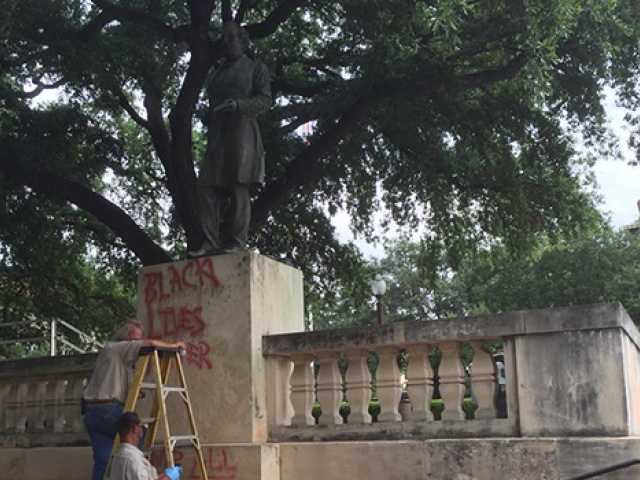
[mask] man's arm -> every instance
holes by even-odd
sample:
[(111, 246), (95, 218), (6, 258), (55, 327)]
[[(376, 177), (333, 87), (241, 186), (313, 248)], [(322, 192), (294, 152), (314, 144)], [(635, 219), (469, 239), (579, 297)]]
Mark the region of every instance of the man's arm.
[(147, 340), (142, 340), (141, 347), (149, 347), (172, 348), (179, 348), (183, 350), (187, 350), (187, 346), (184, 341), (180, 341), (173, 343), (168, 343), (160, 340), (154, 339), (145, 339)]

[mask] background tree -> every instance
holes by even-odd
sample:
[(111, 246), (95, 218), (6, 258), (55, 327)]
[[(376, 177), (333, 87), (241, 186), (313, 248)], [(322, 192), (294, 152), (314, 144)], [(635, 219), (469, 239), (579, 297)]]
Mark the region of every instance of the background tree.
[(625, 231), (614, 232), (605, 229), (595, 234), (572, 240), (544, 245), (528, 258), (518, 259), (509, 258), (503, 248), (495, 248), (474, 265), (469, 265), (462, 275), (467, 288), (467, 300), (472, 311), (495, 312), (597, 303), (622, 302), (633, 320), (640, 323), (640, 312), (638, 299), (640, 267), (640, 237)]
[[(537, 246), (527, 256), (513, 256), (503, 245), (497, 244), (467, 260), (455, 270), (443, 264), (435, 277), (420, 266), (425, 253), (421, 244), (404, 238), (389, 243), (385, 249), (385, 257), (373, 262), (371, 270), (384, 273), (389, 288), (384, 298), (387, 321), (443, 318), (447, 317), (598, 303), (622, 302), (633, 320), (640, 322), (640, 304), (638, 295), (640, 282), (640, 235), (623, 230), (614, 232), (604, 223), (600, 228), (585, 233), (576, 238), (552, 241), (547, 237), (539, 237)], [(374, 315), (370, 310), (361, 315)]]
[[(110, 334), (114, 324), (135, 313), (135, 259), (103, 224), (87, 213), (68, 203), (50, 200), (10, 176), (0, 177), (0, 189), (3, 208), (0, 209), (0, 322), (42, 319), (57, 317), (96, 334), (103, 339)], [(100, 153), (112, 149), (113, 140), (103, 135), (99, 129), (85, 128), (83, 115), (75, 108), (52, 108), (36, 113), (20, 103), (6, 88), (4, 100), (0, 113), (0, 126), (7, 150), (27, 156), (47, 154), (44, 161), (57, 166), (58, 172), (51, 182), (64, 181), (71, 184), (70, 178), (76, 178), (79, 185), (70, 195), (78, 194), (91, 177), (104, 168), (97, 159)], [(42, 323), (34, 326), (0, 328), (0, 338), (33, 337), (45, 335)], [(20, 138), (31, 133), (39, 139), (37, 144), (30, 144)], [(99, 189), (101, 180), (97, 178), (94, 182)], [(61, 180), (63, 173), (68, 176), (66, 180)], [(45, 178), (40, 183), (47, 188)], [(2, 348), (0, 355), (8, 353)]]
[[(607, 130), (601, 99), (603, 85), (613, 88), (624, 107), (636, 108), (639, 5), (634, 1), (558, 0), (475, 1), (385, 0), (197, 0), (170, 2), (159, 0), (0, 0), (0, 63), (2, 67), (0, 117), (0, 166), (6, 215), (13, 219), (37, 209), (51, 223), (59, 224), (62, 205), (69, 220), (54, 236), (55, 249), (77, 235), (98, 259), (129, 282), (137, 265), (170, 261), (200, 243), (195, 184), (203, 129), (197, 113), (205, 106), (201, 95), (207, 76), (220, 57), (219, 27), (224, 19), (243, 23), (252, 38), (254, 54), (268, 63), (276, 104), (261, 120), (267, 153), (267, 183), (254, 192), (252, 244), (299, 267), (324, 295), (333, 278), (349, 282), (362, 275), (359, 252), (336, 241), (329, 217), (341, 207), (351, 213), (353, 230), (372, 236), (372, 215), (385, 205), (386, 219), (411, 228), (425, 226), (424, 246), (432, 262), (444, 258), (453, 266), (488, 239), (498, 238), (511, 250), (526, 250), (535, 233), (571, 232), (595, 220), (592, 201), (584, 188), (586, 180), (574, 151), (575, 133), (586, 139), (587, 154), (615, 155), (615, 141)], [(2, 233), (5, 269), (17, 267), (12, 236)], [(46, 104), (32, 102), (43, 90), (55, 88), (59, 98)], [(45, 253), (39, 236), (28, 239), (31, 256)], [(314, 134), (303, 139), (296, 130), (311, 121)]]

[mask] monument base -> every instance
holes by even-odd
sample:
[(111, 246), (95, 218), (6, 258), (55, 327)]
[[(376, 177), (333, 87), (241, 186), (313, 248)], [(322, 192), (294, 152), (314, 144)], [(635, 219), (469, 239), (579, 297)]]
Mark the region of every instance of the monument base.
[[(189, 348), (183, 362), (197, 427), (203, 444), (230, 443), (263, 443), (267, 441), (267, 411), (265, 361), (262, 354), (262, 339), (264, 335), (304, 331), (303, 284), (301, 271), (251, 251), (229, 254), (145, 267), (141, 269), (138, 278), (138, 301), (137, 318), (142, 322), (149, 337), (172, 342), (183, 339)], [(179, 435), (189, 431), (179, 397), (168, 399), (172, 434)]]

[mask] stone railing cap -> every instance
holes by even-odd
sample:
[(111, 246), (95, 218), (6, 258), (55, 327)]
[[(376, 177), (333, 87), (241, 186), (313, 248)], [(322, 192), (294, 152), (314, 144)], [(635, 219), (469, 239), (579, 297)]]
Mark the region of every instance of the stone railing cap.
[(432, 344), (450, 341), (464, 341), (490, 339), (568, 331), (619, 328), (625, 330), (631, 339), (640, 347), (640, 334), (621, 303), (610, 303), (531, 310), (525, 310), (498, 314), (433, 320), (400, 322), (381, 325), (317, 331), (267, 336), (263, 337), (263, 354), (270, 355), (315, 352), (327, 350), (368, 348), (376, 346), (387, 345), (407, 346), (413, 344)]
[(69, 355), (51, 357), (37, 357), (18, 359), (4, 360), (0, 361), (0, 378), (19, 377), (34, 377), (43, 376), (52, 377), (56, 375), (74, 373), (89, 372), (93, 369), (97, 357), (97, 353)]

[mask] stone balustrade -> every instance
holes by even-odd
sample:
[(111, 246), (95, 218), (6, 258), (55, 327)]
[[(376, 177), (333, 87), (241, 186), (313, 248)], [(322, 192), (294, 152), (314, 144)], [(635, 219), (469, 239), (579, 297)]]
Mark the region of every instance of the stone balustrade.
[[(269, 440), (275, 442), (325, 440), (360, 440), (575, 435), (633, 435), (640, 431), (638, 409), (639, 333), (620, 304), (607, 304), (509, 313), (497, 315), (387, 324), (381, 326), (264, 336), (263, 353), (267, 358)], [(499, 418), (496, 406), (498, 389), (494, 360), (484, 347), (486, 341), (497, 341), (503, 344), (506, 373), (507, 418)], [(442, 352), (437, 374), (441, 399), (444, 405), (441, 420), (436, 420), (431, 410), (435, 377), (429, 353), (435, 346)], [(403, 386), (397, 358), (402, 351), (407, 357), (406, 390), (411, 405), (401, 403)], [(374, 380), (381, 412), (374, 424), (368, 410)], [(473, 350), (473, 360), (467, 375), (460, 356), (463, 344), (469, 344)], [(478, 407), (470, 420), (463, 410), (463, 401), (469, 385), (472, 395), (470, 401)], [(378, 367), (373, 379), (367, 362), (372, 351), (378, 357)], [(340, 414), (342, 400), (348, 400), (350, 412), (345, 421)], [(317, 423), (311, 413), (316, 400), (323, 411)], [(339, 365), (340, 356), (348, 365), (343, 380)], [(319, 369), (315, 378), (312, 371), (316, 363)]]
[(34, 358), (0, 361), (0, 447), (31, 447), (57, 445), (81, 445), (89, 443), (81, 413), (81, 399), (84, 386), (93, 368), (97, 354), (83, 354), (54, 357)]
[[(258, 365), (254, 389), (264, 388), (263, 403), (254, 405), (266, 417), (267, 443), (325, 440), (409, 440), (439, 438), (501, 437), (630, 436), (640, 434), (640, 334), (620, 304), (608, 304), (506, 313), (498, 315), (388, 324), (379, 326), (263, 336), (256, 349), (263, 363)], [(88, 445), (79, 406), (83, 386), (94, 365), (96, 354), (0, 361), (0, 446), (7, 447)], [(497, 386), (494, 361), (486, 349), (486, 341), (502, 342), (506, 369), (506, 418), (500, 418), (496, 409)], [(470, 368), (466, 371), (460, 359), (461, 348), (468, 343), (474, 352)], [(369, 411), (373, 380), (380, 410), (375, 423)], [(227, 383), (239, 379), (224, 375), (215, 377), (216, 390), (224, 394)], [(432, 411), (432, 399), (438, 390), (445, 410), (436, 418)], [(400, 351), (408, 362), (403, 377), (397, 361)], [(372, 378), (369, 366), (371, 351), (377, 358), (377, 368)], [(463, 409), (463, 403), (478, 406), (470, 419)], [(316, 400), (323, 411), (317, 422), (312, 413)], [(439, 366), (432, 361), (434, 347), (439, 348)], [(217, 351), (212, 349), (212, 363), (218, 362)], [(348, 416), (343, 409), (346, 398), (349, 408)]]
[[(275, 403), (269, 410), (270, 436), (271, 441), (356, 439), (361, 440), (485, 436), (517, 436), (516, 407), (504, 418), (499, 418), (496, 402), (499, 393), (495, 363), (484, 342), (502, 343), (508, 365), (512, 363), (513, 342), (510, 337), (498, 335), (496, 328), (512, 322), (515, 317), (507, 314), (496, 323), (496, 317), (387, 324), (382, 326), (354, 328), (268, 336), (263, 339), (263, 350), (267, 358), (267, 376)], [(461, 358), (461, 350), (466, 343), (473, 349), (472, 363), (465, 369)], [(432, 410), (432, 399), (436, 392), (444, 408), (436, 422)], [(374, 391), (380, 411), (374, 419), (369, 410)], [(465, 394), (470, 409), (475, 409), (470, 420), (463, 409)], [(316, 400), (322, 412), (317, 421), (311, 414)], [(405, 374), (400, 371), (401, 358), (406, 359)], [(369, 363), (377, 364), (373, 375)], [(346, 365), (346, 371), (340, 372), (340, 364)], [(346, 414), (343, 401), (349, 403)], [(436, 372), (431, 364), (437, 364)]]

